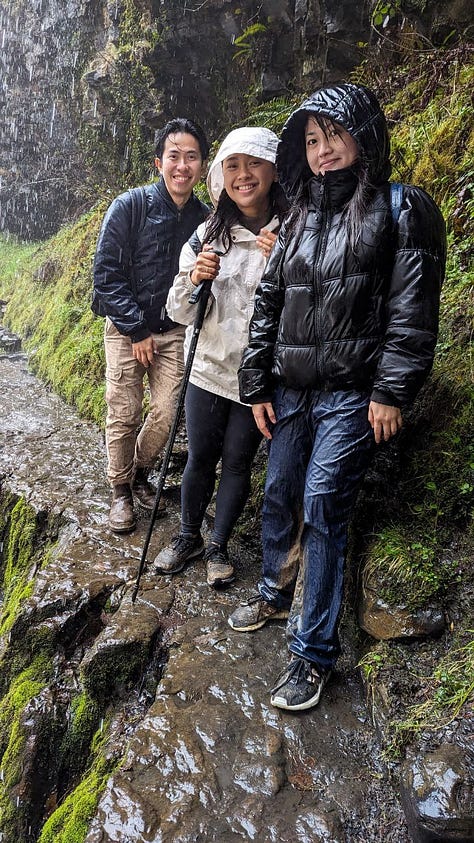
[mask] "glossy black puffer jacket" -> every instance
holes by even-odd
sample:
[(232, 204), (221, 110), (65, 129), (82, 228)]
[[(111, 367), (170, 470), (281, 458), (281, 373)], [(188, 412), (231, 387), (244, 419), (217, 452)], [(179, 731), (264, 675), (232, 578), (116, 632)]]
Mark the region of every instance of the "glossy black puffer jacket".
[(166, 315), (165, 306), (168, 293), (178, 269), (181, 248), (195, 230), (209, 215), (210, 209), (192, 194), (183, 208), (178, 209), (169, 194), (162, 177), (158, 182), (145, 187), (146, 215), (143, 226), (134, 232), (132, 222), (132, 199), (128, 191), (115, 198), (106, 212), (98, 238), (94, 264), (94, 286), (92, 308), (100, 316), (109, 316), (120, 333), (131, 337), (133, 342), (139, 342), (154, 333), (164, 333), (176, 324)]
[[(393, 222), (390, 203), (389, 140), (384, 116), (370, 90), (349, 84), (314, 93), (290, 118), (283, 131), (276, 161), (281, 183), (292, 199), (304, 183), (308, 213), (300, 238), (286, 237), (284, 225), (256, 294), (255, 308), (249, 331), (249, 342), (239, 370), (240, 397), (246, 403), (270, 402), (276, 382), (298, 389), (346, 390), (353, 389), (368, 393), (373, 400), (398, 407), (412, 401), (431, 369), (438, 328), (439, 296), (445, 268), (445, 225), (434, 201), (420, 188), (404, 185), (398, 223)], [(360, 155), (367, 168), (372, 187), (357, 250), (350, 248), (343, 212), (357, 185), (357, 166), (314, 177), (306, 162), (304, 130), (309, 114), (321, 113), (348, 130), (357, 141)]]

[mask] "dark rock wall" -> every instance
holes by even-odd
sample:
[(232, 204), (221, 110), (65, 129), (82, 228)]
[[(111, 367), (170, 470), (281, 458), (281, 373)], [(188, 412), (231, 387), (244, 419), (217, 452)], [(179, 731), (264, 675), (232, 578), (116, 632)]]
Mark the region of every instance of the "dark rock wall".
[[(243, 120), (253, 107), (274, 97), (309, 92), (318, 84), (347, 77), (362, 58), (360, 45), (371, 41), (370, 19), (375, 3), (367, 0), (0, 0), (0, 108), (0, 229), (30, 240), (46, 237), (105, 193), (112, 195), (127, 185), (146, 181), (151, 176), (152, 144), (155, 129), (173, 115), (193, 116), (214, 139)], [(467, 14), (467, 0), (453, 0), (447, 3), (404, 1), (415, 25), (429, 35), (439, 27), (462, 26)]]
[[(326, 79), (345, 75), (358, 59), (357, 42), (367, 30), (367, 18), (363, 24), (363, 1), (342, 3), (311, 0), (134, 0), (20, 0), (0, 3), (0, 36), (4, 45), (0, 56), (2, 121), (0, 131), (0, 229), (28, 239), (44, 238), (97, 197), (97, 188), (114, 192), (123, 186), (149, 177), (153, 132), (165, 119), (178, 114), (194, 116), (213, 137), (243, 120), (249, 109), (248, 92), (253, 96), (252, 104), (277, 96), (308, 90)], [(243, 55), (235, 60), (235, 40), (258, 22), (266, 30), (247, 38)]]
[(48, 234), (57, 229), (75, 204), (76, 184), (80, 180), (81, 158), (77, 143), (77, 137), (81, 119), (80, 75), (82, 66), (99, 46), (104, 37), (103, 15), (99, 5), (91, 0), (29, 0), (25, 2), (0, 2), (0, 66), (1, 84), (0, 101), (2, 117), (0, 124), (0, 230), (6, 230), (26, 238), (37, 238)]

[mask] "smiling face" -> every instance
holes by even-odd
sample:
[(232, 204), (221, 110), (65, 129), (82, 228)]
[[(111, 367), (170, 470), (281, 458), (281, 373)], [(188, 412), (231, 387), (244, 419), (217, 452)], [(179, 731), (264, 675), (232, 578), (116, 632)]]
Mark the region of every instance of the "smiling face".
[(155, 159), (155, 165), (163, 177), (168, 192), (175, 203), (179, 207), (183, 206), (189, 198), (194, 187), (201, 177), (203, 164), (198, 139), (188, 133), (176, 133), (168, 136), (165, 141), (162, 157)]
[(311, 171), (316, 175), (323, 175), (329, 171), (339, 170), (348, 167), (355, 162), (359, 155), (356, 141), (343, 127), (328, 120), (322, 129), (313, 117), (309, 117), (306, 125), (305, 134), (306, 157)]
[(235, 203), (243, 215), (249, 217), (257, 217), (265, 213), (269, 205), (269, 192), (272, 184), (276, 179), (276, 168), (272, 162), (242, 153), (236, 153), (224, 159), (223, 166), (224, 187), (228, 195)]

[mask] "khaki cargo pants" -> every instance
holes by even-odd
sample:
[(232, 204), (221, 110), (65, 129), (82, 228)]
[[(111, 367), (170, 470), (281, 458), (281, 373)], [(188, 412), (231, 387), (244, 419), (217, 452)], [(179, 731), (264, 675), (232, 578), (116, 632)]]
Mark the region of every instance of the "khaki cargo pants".
[[(155, 363), (147, 369), (133, 357), (131, 339), (119, 333), (109, 318), (106, 318), (104, 339), (106, 362), (106, 393), (107, 411), (105, 436), (108, 464), (107, 475), (111, 485), (130, 483), (137, 467), (152, 467), (167, 441), (175, 410), (184, 370), (183, 351), (185, 327), (179, 326), (165, 333), (152, 335), (158, 349)], [(148, 379), (150, 395), (150, 408), (141, 428), (145, 387), (145, 375)]]

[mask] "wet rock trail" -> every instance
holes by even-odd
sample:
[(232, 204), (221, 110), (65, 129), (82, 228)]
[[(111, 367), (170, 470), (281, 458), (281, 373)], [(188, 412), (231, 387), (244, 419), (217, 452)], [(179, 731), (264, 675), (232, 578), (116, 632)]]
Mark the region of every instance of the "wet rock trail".
[[(54, 626), (58, 648), (55, 684), (63, 689), (79, 685), (106, 702), (107, 753), (116, 760), (86, 835), (86, 843), (154, 843), (200, 841), (278, 843), (411, 843), (390, 771), (383, 762), (356, 665), (354, 621), (348, 609), (343, 622), (343, 655), (317, 710), (295, 716), (270, 707), (269, 690), (287, 660), (284, 623), (270, 624), (253, 634), (237, 634), (227, 625), (227, 617), (240, 599), (245, 599), (259, 574), (259, 559), (254, 549), (236, 541), (231, 547), (237, 562), (237, 584), (225, 591), (213, 591), (206, 585), (204, 564), (199, 561), (174, 578), (158, 577), (148, 564), (135, 605), (131, 596), (149, 520), (141, 515), (136, 532), (129, 536), (113, 536), (106, 527), (109, 502), (102, 435), (45, 387), (28, 370), (26, 357), (14, 346), (7, 347), (0, 360), (1, 422), (0, 480), (3, 492), (26, 500), (31, 508), (56, 524), (57, 538), (45, 564), (36, 567), (32, 592), (24, 602), (3, 651), (16, 647), (32, 627)], [(151, 560), (176, 531), (179, 521), (178, 489), (170, 485), (165, 490), (169, 514), (155, 525), (147, 560)], [(28, 808), (33, 830), (23, 843), (38, 839), (47, 811), (42, 805), (54, 805), (55, 794), (42, 792), (39, 809), (29, 792), (27, 771), (20, 797)], [(28, 762), (32, 777), (45, 761), (38, 749)], [(61, 793), (52, 776), (49, 790)]]

